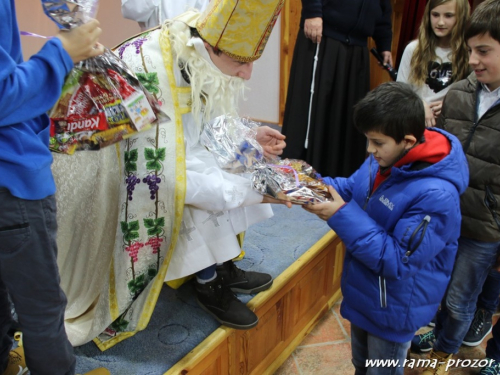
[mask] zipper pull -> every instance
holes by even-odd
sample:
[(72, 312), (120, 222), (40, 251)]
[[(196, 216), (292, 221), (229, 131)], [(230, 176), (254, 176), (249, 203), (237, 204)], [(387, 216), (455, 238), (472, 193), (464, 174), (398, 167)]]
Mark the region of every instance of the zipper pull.
[[(426, 215), (421, 222), (417, 227), (411, 236), (408, 242), (408, 248), (401, 260), (403, 264), (404, 263), (408, 263), (409, 259), (409, 255), (410, 257), (414, 251), (416, 251), (419, 246), (423, 240), (427, 227), (431, 220), (431, 217), (428, 215)], [(419, 240), (417, 244), (412, 248), (412, 244), (415, 237), (418, 233), (422, 228), (422, 232)]]

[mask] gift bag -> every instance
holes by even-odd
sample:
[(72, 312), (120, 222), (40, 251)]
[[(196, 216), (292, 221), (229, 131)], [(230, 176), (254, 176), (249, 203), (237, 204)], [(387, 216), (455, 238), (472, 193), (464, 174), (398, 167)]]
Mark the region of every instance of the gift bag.
[(247, 119), (224, 115), (218, 117), (204, 125), (199, 141), (211, 152), (220, 168), (230, 173), (250, 175), (253, 189), (260, 193), (280, 200), (289, 201), (295, 204), (317, 203), (327, 201), (331, 198), (328, 188), (314, 169), (304, 161), (296, 159), (266, 160), (261, 146), (256, 139), (258, 124)]
[(247, 119), (235, 117), (227, 115), (223, 115), (216, 118), (204, 125), (200, 138), (200, 143), (206, 147), (211, 152), (220, 168), (227, 172), (237, 174), (251, 172), (255, 166), (262, 162), (264, 157), (263, 149), (256, 139), (256, 128), (258, 124)]
[(289, 201), (295, 204), (304, 204), (325, 202), (332, 199), (326, 184), (323, 183), (321, 178), (313, 168), (304, 161), (296, 159), (283, 159), (273, 163), (262, 164), (256, 167), (252, 175), (252, 185), (254, 189), (262, 194), (281, 200)]
[[(139, 131), (147, 130), (160, 121), (167, 121), (168, 117), (160, 109), (159, 105), (152, 95), (148, 93), (136, 77), (122, 61), (107, 48), (103, 55), (88, 59), (75, 66), (66, 79), (59, 99), (49, 113), (50, 121), (50, 141), (49, 146), (52, 151), (70, 154), (82, 150), (96, 150), (120, 141)], [(85, 22), (96, 14), (97, 0), (61, 0), (59, 1), (44, 1), (44, 12), (62, 28), (73, 28)]]

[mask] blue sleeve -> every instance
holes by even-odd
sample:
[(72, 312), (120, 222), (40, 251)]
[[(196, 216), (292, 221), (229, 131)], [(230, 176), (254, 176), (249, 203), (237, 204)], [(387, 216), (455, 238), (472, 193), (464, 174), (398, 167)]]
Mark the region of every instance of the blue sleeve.
[[(395, 226), (393, 232), (389, 233), (354, 201), (349, 202), (334, 214), (327, 222), (343, 241), (348, 252), (356, 259), (374, 272), (387, 278), (404, 279), (412, 277), (440, 252), (445, 248), (449, 241), (457, 241), (461, 218), (458, 193), (449, 191), (445, 189), (433, 189), (418, 197), (409, 205)], [(408, 242), (413, 232), (417, 232), (412, 243), (416, 245), (422, 237), (422, 241), (406, 262), (402, 261), (408, 249)], [(430, 219), (429, 224), (424, 225), (417, 229), (427, 215)]]
[(339, 194), (345, 202), (351, 201), (355, 184), (358, 174), (363, 173), (359, 171), (362, 169), (367, 169), (368, 164), (369, 162), (368, 158), (367, 158), (360, 169), (353, 173), (350, 177), (346, 178), (342, 177), (333, 178), (329, 177), (324, 177), (323, 181), (325, 184), (333, 186), (334, 188)]
[(63, 49), (61, 41), (57, 38), (53, 38), (46, 43), (40, 51), (25, 62), (17, 63), (0, 45), (0, 99), (0, 127), (23, 122), (46, 113), (56, 102), (60, 95), (65, 78), (74, 65), (67, 52)]

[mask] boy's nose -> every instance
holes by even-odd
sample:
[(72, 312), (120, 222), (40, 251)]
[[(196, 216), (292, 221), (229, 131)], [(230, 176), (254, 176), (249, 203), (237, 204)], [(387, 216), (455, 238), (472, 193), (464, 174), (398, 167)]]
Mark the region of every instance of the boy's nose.
[(478, 61), (476, 56), (472, 51), (469, 56), (469, 65), (473, 66), (478, 64)]

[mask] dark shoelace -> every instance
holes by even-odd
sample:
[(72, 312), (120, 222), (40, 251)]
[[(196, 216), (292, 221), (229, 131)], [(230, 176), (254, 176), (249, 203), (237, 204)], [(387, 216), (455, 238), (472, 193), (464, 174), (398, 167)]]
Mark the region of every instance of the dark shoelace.
[(216, 284), (213, 288), (215, 292), (215, 297), (217, 301), (221, 305), (224, 310), (227, 310), (232, 300), (237, 299), (237, 298), (234, 293), (229, 289), (231, 288), (226, 287), (221, 283)]
[(484, 310), (481, 309), (477, 311), (471, 324), (471, 327), (473, 331), (477, 334), (480, 332), (484, 325), (485, 318), (485, 314)]

